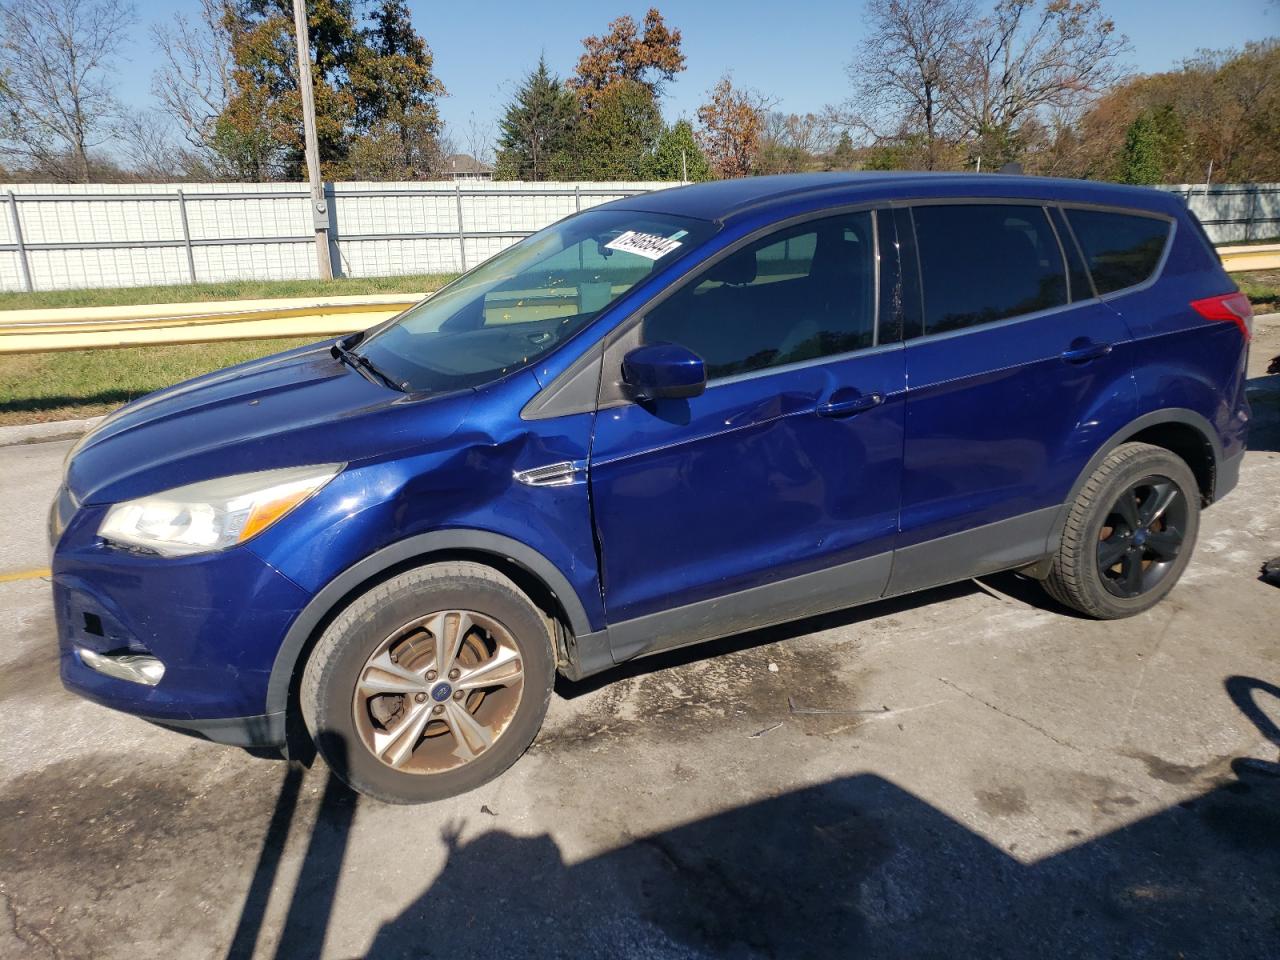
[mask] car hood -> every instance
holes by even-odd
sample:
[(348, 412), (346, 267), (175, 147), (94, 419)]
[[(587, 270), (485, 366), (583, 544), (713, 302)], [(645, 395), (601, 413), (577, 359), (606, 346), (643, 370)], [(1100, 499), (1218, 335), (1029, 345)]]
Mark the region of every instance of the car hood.
[(457, 429), (475, 393), (471, 391), (432, 398), (406, 395), (371, 381), (334, 357), (327, 342), (235, 366), (150, 394), (119, 409), (79, 442), (70, 455), (65, 484), (79, 503), (115, 502), (210, 478), (287, 466), (364, 460), (447, 437)]

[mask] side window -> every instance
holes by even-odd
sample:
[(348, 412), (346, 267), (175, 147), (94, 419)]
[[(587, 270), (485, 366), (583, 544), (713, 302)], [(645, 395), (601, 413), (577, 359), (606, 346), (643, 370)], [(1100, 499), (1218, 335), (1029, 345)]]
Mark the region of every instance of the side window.
[(959, 329), (1067, 304), (1067, 282), (1061, 250), (1043, 207), (1011, 204), (951, 204), (915, 207), (913, 213), (922, 279), (926, 335)]
[(718, 262), (650, 312), (644, 321), (643, 342), (671, 342), (683, 345), (703, 357), (709, 380), (857, 350), (874, 345), (876, 284), (873, 220), (870, 212), (864, 211), (801, 224), (763, 238)]
[(1099, 294), (1105, 294), (1144, 282), (1151, 277), (1158, 265), (1170, 232), (1171, 222), (1160, 218), (1083, 209), (1067, 209), (1067, 216), (1084, 254)]
[[(483, 295), (482, 322), (475, 325), (487, 327), (538, 323), (595, 314), (627, 289), (646, 277), (654, 268), (655, 260), (629, 251), (612, 249), (606, 245), (626, 231), (613, 229), (598, 236), (583, 237), (557, 251), (550, 245), (562, 242), (559, 237), (548, 237), (542, 249), (532, 247), (509, 277), (499, 282)], [(637, 231), (666, 237), (673, 234), (673, 225), (634, 218)], [(685, 230), (674, 231), (673, 239), (683, 237)]]

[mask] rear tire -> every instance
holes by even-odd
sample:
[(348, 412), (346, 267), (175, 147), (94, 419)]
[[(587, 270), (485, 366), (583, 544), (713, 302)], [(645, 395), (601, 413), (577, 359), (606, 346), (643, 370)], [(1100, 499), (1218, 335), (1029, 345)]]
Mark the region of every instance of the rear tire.
[(299, 692), (303, 718), (320, 754), (335, 774), (358, 792), (392, 803), (425, 803), (464, 793), (499, 776), (527, 749), (543, 723), (553, 686), (555, 663), (549, 620), (509, 578), (482, 564), (461, 561), (432, 564), (401, 573), (354, 600), (325, 630), (306, 663)]
[(1166, 449), (1142, 443), (1126, 443), (1116, 448), (1091, 475), (1070, 508), (1060, 543), (1044, 588), (1057, 601), (1096, 619), (1117, 619), (1141, 613), (1156, 604), (1172, 589), (1190, 560), (1198, 530), (1201, 492), (1187, 463)]

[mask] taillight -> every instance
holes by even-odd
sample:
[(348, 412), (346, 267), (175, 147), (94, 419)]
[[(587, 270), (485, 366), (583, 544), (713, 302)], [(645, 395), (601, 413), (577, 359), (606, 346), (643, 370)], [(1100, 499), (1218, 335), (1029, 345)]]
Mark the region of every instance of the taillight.
[(1240, 292), (1226, 294), (1193, 301), (1190, 305), (1206, 320), (1231, 322), (1236, 324), (1247, 341), (1251, 339), (1253, 313), (1251, 304), (1246, 295)]

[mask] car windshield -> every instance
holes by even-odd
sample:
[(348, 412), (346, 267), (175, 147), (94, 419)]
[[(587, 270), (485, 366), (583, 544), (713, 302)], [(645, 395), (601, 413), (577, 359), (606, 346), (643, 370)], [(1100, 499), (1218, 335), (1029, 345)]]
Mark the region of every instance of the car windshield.
[(715, 229), (710, 222), (617, 209), (580, 213), (550, 226), (488, 260), (359, 343), (355, 351), (386, 376), (410, 391), (440, 392), (479, 386), (533, 362), (567, 339), (635, 285), (699, 246)]

